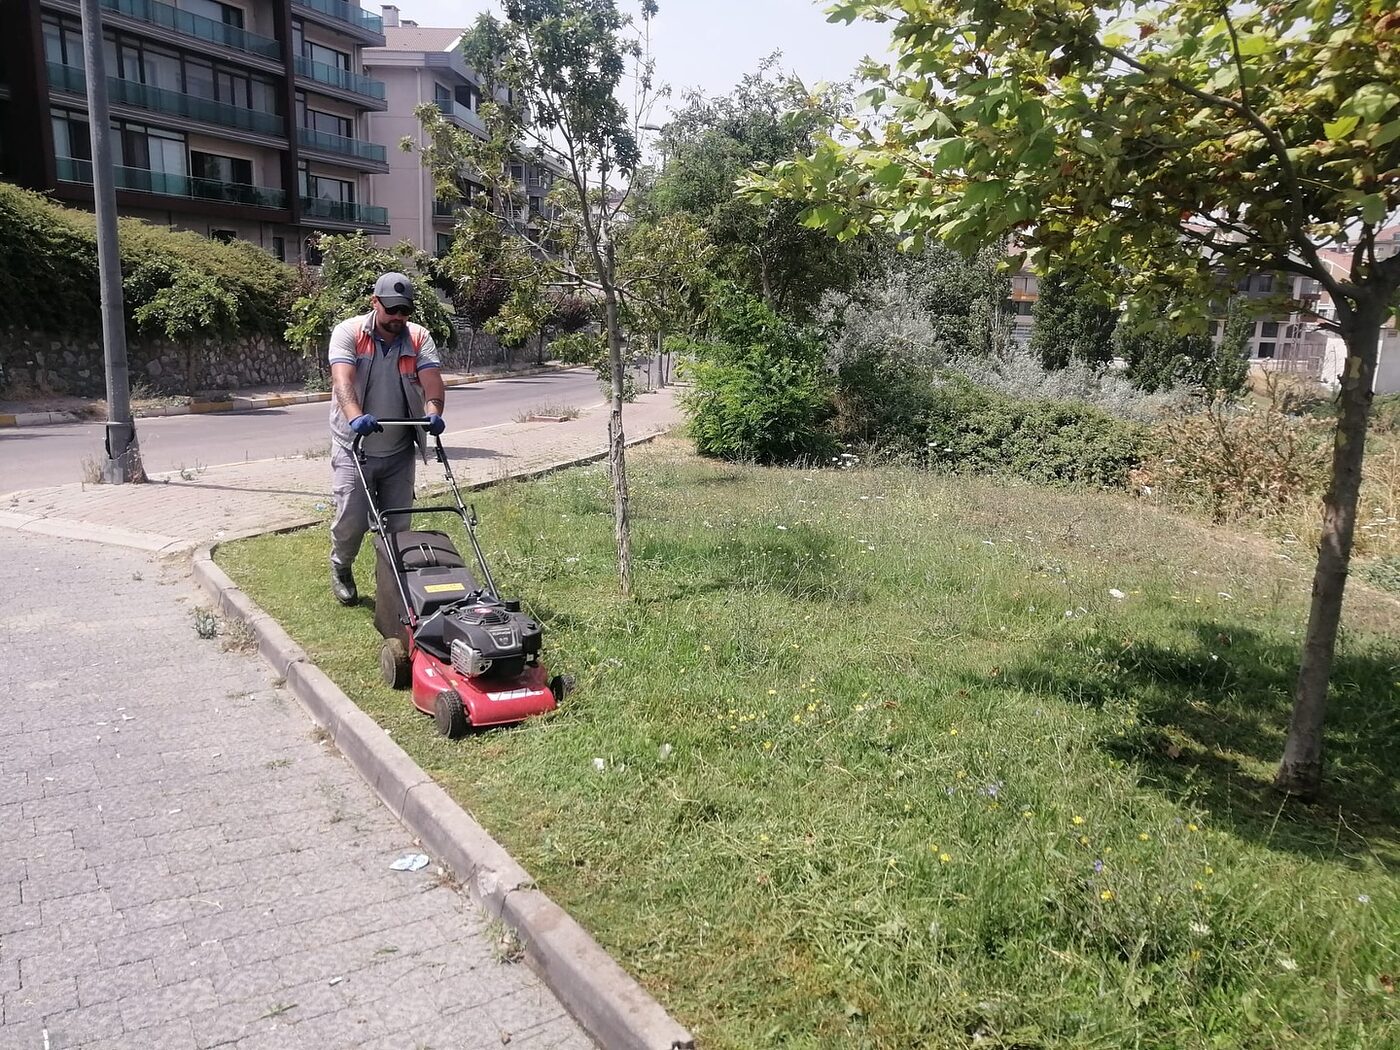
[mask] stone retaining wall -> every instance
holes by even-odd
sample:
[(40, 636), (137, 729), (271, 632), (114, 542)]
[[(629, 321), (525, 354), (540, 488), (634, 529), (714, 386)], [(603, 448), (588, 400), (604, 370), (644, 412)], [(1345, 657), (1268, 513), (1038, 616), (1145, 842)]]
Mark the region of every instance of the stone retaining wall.
[[(133, 340), (128, 343), (129, 374), (133, 388), (145, 387), (154, 392), (182, 395), (205, 391), (235, 390), (253, 386), (300, 385), (307, 375), (306, 364), (300, 354), (275, 337), (255, 336), (231, 339), (212, 338), (185, 346), (152, 340)], [(98, 398), (105, 395), (105, 372), (101, 339), (94, 337), (68, 337), (12, 330), (0, 333), (0, 395), (70, 395)]]

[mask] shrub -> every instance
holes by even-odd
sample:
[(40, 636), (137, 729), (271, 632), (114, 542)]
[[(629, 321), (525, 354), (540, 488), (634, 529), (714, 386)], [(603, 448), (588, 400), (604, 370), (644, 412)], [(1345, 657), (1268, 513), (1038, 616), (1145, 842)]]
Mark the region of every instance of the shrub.
[(1121, 486), (1141, 462), (1146, 436), (1141, 427), (1112, 417), (1089, 406), (1055, 401), (1021, 401), (1001, 395), (957, 376), (936, 388), (925, 433), (927, 462), (932, 466), (983, 474), (1008, 474), (1038, 483), (1079, 483), (1100, 486)]
[(1164, 423), (1158, 430), (1159, 444), (1138, 479), (1141, 485), (1174, 503), (1202, 511), (1219, 522), (1279, 514), (1304, 502), (1312, 504), (1325, 488), (1329, 474), (1331, 425), (1319, 419), (1289, 415), (1280, 396), (1263, 403), (1250, 402), (1239, 407), (1214, 401), (1201, 412)]
[(722, 292), (712, 306), (705, 340), (682, 343), (681, 350), (690, 357), (684, 367), (692, 387), (681, 397), (699, 453), (726, 459), (769, 463), (828, 457), (836, 443), (827, 425), (833, 413), (834, 381), (824, 362), (824, 349), (819, 339), (778, 316), (758, 299), (733, 289)]
[[(134, 219), (120, 219), (119, 232), (126, 320), (130, 332), (141, 330), (181, 340), (205, 333), (236, 332), (280, 335), (287, 323), (295, 272), (258, 247), (245, 242), (219, 243), (193, 233), (173, 231)], [(0, 183), (0, 294), (5, 302), (25, 304), (24, 325), (35, 331), (74, 335), (101, 331), (95, 216), (85, 211), (64, 208), (38, 194)], [(211, 289), (217, 291), (216, 301), (208, 302)]]
[(1101, 369), (1074, 359), (1061, 368), (1049, 369), (1031, 352), (1018, 348), (998, 357), (960, 359), (949, 366), (978, 385), (987, 387), (1015, 399), (1060, 401), (1086, 405), (1121, 419), (1138, 422), (1150, 422), (1178, 412), (1190, 405), (1198, 404), (1186, 390), (1178, 389), (1146, 393), (1119, 373)]
[(284, 331), (287, 341), (309, 355), (324, 354), (332, 329), (341, 321), (369, 310), (374, 281), (382, 272), (399, 271), (413, 279), (416, 291), (414, 321), (428, 328), (438, 346), (447, 347), (453, 335), (448, 310), (433, 292), (430, 257), (404, 242), (391, 248), (381, 246), (359, 232), (345, 235), (319, 235), (318, 246), (323, 255), (320, 279), (292, 305), (290, 322)]

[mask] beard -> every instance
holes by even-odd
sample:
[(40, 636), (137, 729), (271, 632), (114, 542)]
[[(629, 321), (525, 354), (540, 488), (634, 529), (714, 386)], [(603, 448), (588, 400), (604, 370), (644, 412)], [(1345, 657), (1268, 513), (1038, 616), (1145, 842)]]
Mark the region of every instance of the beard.
[(385, 331), (396, 335), (403, 332), (407, 323), (404, 319), (388, 316), (384, 321), (382, 325)]

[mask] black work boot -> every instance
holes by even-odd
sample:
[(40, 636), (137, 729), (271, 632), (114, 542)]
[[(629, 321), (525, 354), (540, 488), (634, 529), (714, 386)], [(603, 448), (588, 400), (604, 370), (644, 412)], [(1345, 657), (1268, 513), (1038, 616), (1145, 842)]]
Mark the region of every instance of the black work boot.
[(343, 567), (331, 564), (331, 581), (332, 591), (337, 601), (346, 606), (356, 605), (358, 599), (357, 590), (352, 571), (349, 567)]

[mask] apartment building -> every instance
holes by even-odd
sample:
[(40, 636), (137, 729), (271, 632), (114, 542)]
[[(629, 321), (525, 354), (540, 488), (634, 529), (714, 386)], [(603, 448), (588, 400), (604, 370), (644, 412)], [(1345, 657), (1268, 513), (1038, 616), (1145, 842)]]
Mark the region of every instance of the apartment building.
[[(387, 231), (387, 212), (372, 202), (371, 176), (388, 171), (387, 150), (368, 136), (368, 116), (386, 109), (385, 85), (362, 74), (363, 50), (383, 43), (381, 17), (339, 0), (101, 0), (111, 117), (110, 130), (119, 213), (217, 238), (249, 240), (288, 262), (308, 260), (308, 239), (317, 232)], [(6, 178), (76, 206), (92, 206), (92, 170), (78, 0), (5, 0), (4, 39), (0, 40), (0, 169)]]
[[(423, 251), (442, 253), (450, 246), (458, 203), (437, 201), (431, 176), (424, 168), (420, 152), (399, 150), (396, 145), (406, 138), (421, 147), (426, 139), (415, 109), (430, 103), (458, 127), (484, 139), (488, 132), (478, 113), (484, 95), (477, 75), (466, 63), (461, 52), (462, 28), (423, 27), (402, 18), (396, 5), (382, 6), (384, 46), (365, 49), (364, 58), (368, 73), (385, 84), (387, 108), (370, 116), (371, 138), (390, 145), (389, 172), (372, 177), (375, 200), (387, 210), (389, 230), (379, 238), (387, 244), (407, 240)], [(520, 200), (508, 204), (511, 218), (526, 231), (547, 206), (545, 199), (562, 167), (521, 161), (512, 164), (511, 177), (520, 190)], [(462, 189), (469, 196), (483, 188), (469, 178), (463, 178)]]

